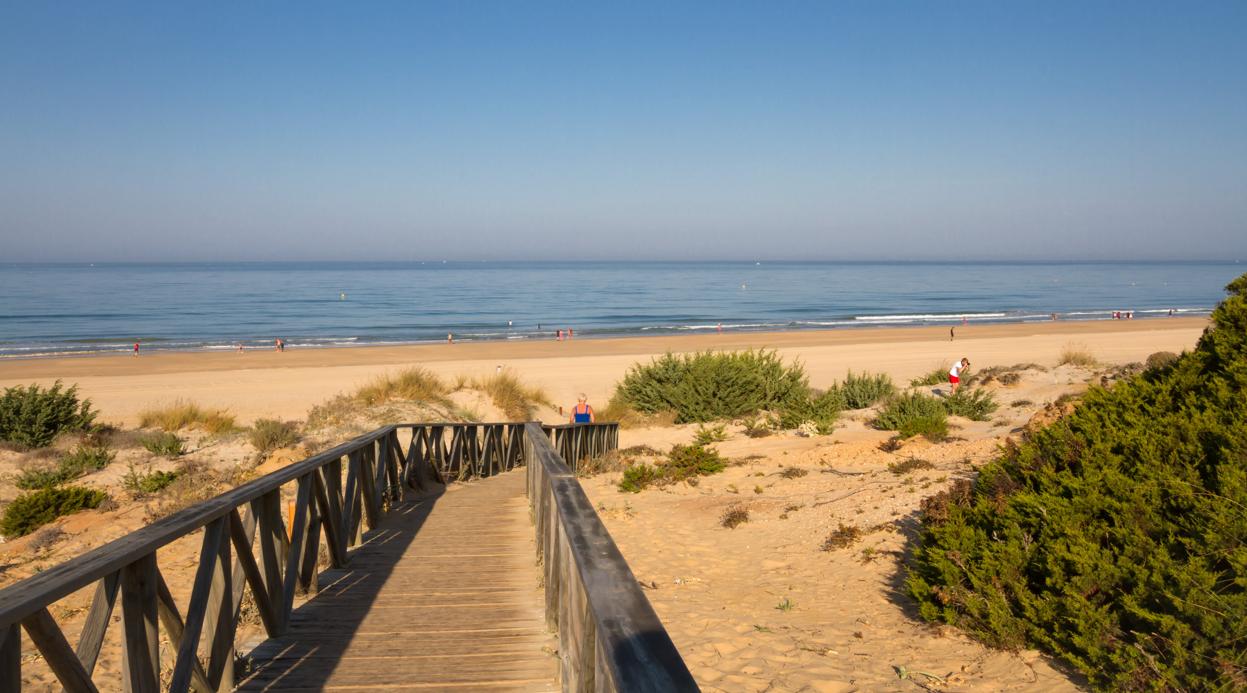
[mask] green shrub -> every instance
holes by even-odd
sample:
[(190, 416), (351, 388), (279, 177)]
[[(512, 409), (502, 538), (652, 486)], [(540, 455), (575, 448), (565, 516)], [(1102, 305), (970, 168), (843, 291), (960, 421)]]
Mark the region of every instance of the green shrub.
[(154, 494), (166, 488), (179, 477), (179, 473), (174, 471), (147, 471), (141, 472), (132, 465), (122, 480), (123, 486), (139, 496)]
[(891, 396), (896, 389), (890, 377), (886, 374), (871, 375), (867, 373), (855, 374), (850, 371), (843, 382), (838, 385), (837, 389), (845, 409), (860, 409), (869, 407)]
[(90, 472), (101, 470), (113, 461), (115, 454), (105, 447), (79, 445), (73, 451), (59, 459), (55, 466), (28, 467), (20, 472), (14, 479), (14, 483), (18, 488), (26, 490), (40, 489), (58, 485), (78, 478)]
[(970, 388), (966, 387), (941, 400), (948, 415), (960, 416), (976, 421), (985, 421), (990, 418), (990, 414), (997, 410), (998, 406), (991, 392), (981, 388)]
[(645, 464), (639, 464), (625, 469), (621, 480), (618, 486), (621, 492), (638, 493), (645, 488), (660, 481), (662, 477), (660, 471), (657, 467)]
[(954, 624), (992, 645), (1007, 647), (1034, 646), (1062, 658), (1084, 673), (1096, 688), (1118, 690), (1240, 690), (1247, 686), (1247, 481), (1247, 279), (1246, 274), (1229, 285), (1230, 296), (1218, 306), (1195, 351), (1182, 355), (1168, 368), (1147, 371), (1106, 388), (1091, 387), (1075, 411), (1038, 431), (982, 468), (978, 478), (925, 501), (920, 537), (906, 585), (925, 618)]
[(691, 477), (704, 476), (721, 472), (726, 468), (726, 461), (716, 450), (698, 445), (675, 445), (669, 454), (667, 462), (662, 467), (665, 478), (672, 482), (681, 481)]
[(89, 429), (97, 413), (91, 409), (89, 400), (79, 401), (76, 385), (64, 390), (59, 380), (51, 387), (45, 389), (36, 384), (6, 388), (0, 398), (0, 440), (35, 448), (49, 445), (59, 433)]
[(704, 425), (699, 425), (695, 433), (694, 440), (695, 445), (703, 446), (727, 440), (727, 434), (725, 425), (720, 424), (708, 427)]
[(774, 351), (749, 351), (739, 352), (703, 352), (681, 355), (667, 354), (646, 364), (633, 365), (616, 389), (620, 402), (646, 414), (674, 412), (677, 423), (705, 422), (744, 417), (764, 410), (779, 409), (791, 401), (808, 397), (807, 380), (803, 369), (797, 362), (787, 367)]
[(911, 387), (930, 386), (948, 382), (949, 370), (949, 366), (940, 366), (911, 380), (910, 383)]
[(897, 431), (904, 439), (922, 434), (932, 440), (940, 440), (947, 436), (947, 413), (940, 399), (914, 392), (894, 396), (888, 400), (873, 423), (877, 429)]
[(24, 536), (59, 517), (71, 514), (80, 510), (96, 508), (107, 499), (108, 495), (100, 491), (78, 486), (58, 486), (22, 494), (9, 504), (0, 518), (0, 533), (7, 537)]
[(266, 455), (274, 450), (293, 445), (299, 440), (295, 424), (271, 419), (256, 419), (248, 433), (248, 439), (252, 446), (256, 448), (260, 455)]
[(833, 389), (819, 395), (792, 399), (778, 410), (776, 421), (779, 427), (786, 430), (798, 428), (809, 422), (813, 423), (817, 432), (822, 435), (827, 435), (833, 432), (835, 423), (843, 406), (843, 402), (837, 389)]
[(644, 464), (635, 465), (625, 469), (618, 488), (622, 491), (636, 493), (651, 485), (663, 486), (721, 472), (726, 468), (726, 461), (716, 450), (696, 445), (674, 445), (664, 464), (652, 466)]
[(145, 436), (140, 439), (142, 446), (153, 454), (172, 458), (185, 454), (184, 442), (177, 435), (167, 432), (161, 432)]

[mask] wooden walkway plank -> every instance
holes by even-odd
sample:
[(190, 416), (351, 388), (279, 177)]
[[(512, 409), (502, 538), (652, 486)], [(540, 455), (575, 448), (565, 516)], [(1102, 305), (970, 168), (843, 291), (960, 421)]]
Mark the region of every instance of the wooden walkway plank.
[(559, 689), (556, 638), (547, 631), (522, 469), (452, 487), (438, 495), (398, 503), (352, 553), (347, 567), (322, 573), (319, 594), (294, 611), (284, 634), (257, 644), (250, 654), (249, 674), (239, 683), (238, 691), (303, 690), (344, 691), (412, 690), (492, 690), (547, 691)]

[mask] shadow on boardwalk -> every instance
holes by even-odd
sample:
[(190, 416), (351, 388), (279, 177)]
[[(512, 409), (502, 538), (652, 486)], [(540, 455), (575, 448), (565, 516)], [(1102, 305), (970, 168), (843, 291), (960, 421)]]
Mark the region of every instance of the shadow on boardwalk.
[(550, 653), (554, 640), (546, 631), (521, 469), (472, 483), (452, 486), (445, 492), (398, 504), (351, 558), (349, 568), (321, 573), (321, 593), (295, 611), (287, 634), (261, 643), (250, 654), (250, 672), (238, 691), (442, 689), (557, 690), (557, 662)]

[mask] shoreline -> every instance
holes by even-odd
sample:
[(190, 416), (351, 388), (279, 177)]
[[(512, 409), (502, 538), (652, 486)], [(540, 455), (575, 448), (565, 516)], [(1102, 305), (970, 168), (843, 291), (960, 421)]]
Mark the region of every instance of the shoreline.
[(143, 411), (182, 399), (231, 412), (244, 425), (259, 418), (304, 419), (308, 410), (340, 393), (352, 392), (381, 375), (418, 365), (451, 382), (459, 376), (478, 378), (506, 369), (527, 384), (542, 388), (556, 404), (571, 405), (582, 392), (596, 408), (605, 406), (618, 382), (633, 365), (663, 354), (710, 350), (774, 349), (785, 361), (800, 360), (813, 387), (826, 389), (850, 372), (886, 373), (899, 384), (967, 355), (975, 368), (1031, 362), (1053, 367), (1068, 344), (1084, 348), (1105, 364), (1144, 360), (1152, 352), (1191, 349), (1208, 322), (1206, 318), (1028, 323), (957, 326), (956, 341), (949, 341), (948, 326), (650, 336), (566, 341), (502, 341), (444, 344), (250, 351), (245, 353), (159, 352), (139, 356), (113, 355), (0, 361), (0, 388), (35, 383), (47, 386), (60, 379), (91, 399), (102, 420), (125, 426), (135, 425)]
[(222, 350), (151, 350), (134, 357), (128, 353), (103, 352), (36, 356), (0, 357), (0, 383), (16, 377), (44, 378), (100, 375), (99, 370), (109, 370), (111, 375), (235, 370), (239, 369), (398, 364), (413, 360), (434, 362), (496, 357), (519, 359), (549, 357), (636, 354), (640, 355), (701, 350), (728, 350), (905, 342), (915, 340), (948, 340), (948, 328), (955, 327), (958, 342), (987, 337), (1014, 337), (1026, 334), (1086, 334), (1163, 331), (1205, 326), (1210, 318), (1173, 316), (1124, 320), (1078, 320), (912, 326), (868, 325), (851, 328), (623, 336), (585, 337), (559, 342), (554, 339), (465, 341), (452, 344), (437, 342), (292, 348), (277, 353), (272, 347), (252, 348), (242, 353)]

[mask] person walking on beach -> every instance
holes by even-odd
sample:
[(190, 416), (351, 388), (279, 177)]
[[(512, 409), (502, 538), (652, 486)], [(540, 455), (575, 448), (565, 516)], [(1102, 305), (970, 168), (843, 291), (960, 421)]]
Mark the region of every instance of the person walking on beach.
[(138, 358), (140, 347), (140, 341), (136, 341), (133, 346), (133, 356)]
[(954, 341), (955, 339), (955, 324), (954, 326), (950, 326), (950, 341)]
[(447, 339), (447, 343), (449, 344), (453, 344), (453, 333), (449, 332), (448, 331)]
[(963, 357), (960, 361), (956, 362), (949, 371), (949, 381), (951, 385), (952, 394), (956, 394), (960, 384), (960, 377), (964, 370), (970, 366), (968, 358)]
[(595, 415), (591, 406), (587, 404), (587, 396), (583, 393), (579, 393), (577, 403), (573, 408), (572, 414), (569, 420), (570, 423), (581, 424), (593, 423), (595, 420)]
[(570, 340), (574, 338), (574, 329), (570, 328), (568, 328), (567, 334), (568, 336), (569, 341)]
[(562, 329), (557, 329), (556, 332), (556, 341), (563, 341), (563, 333)]

